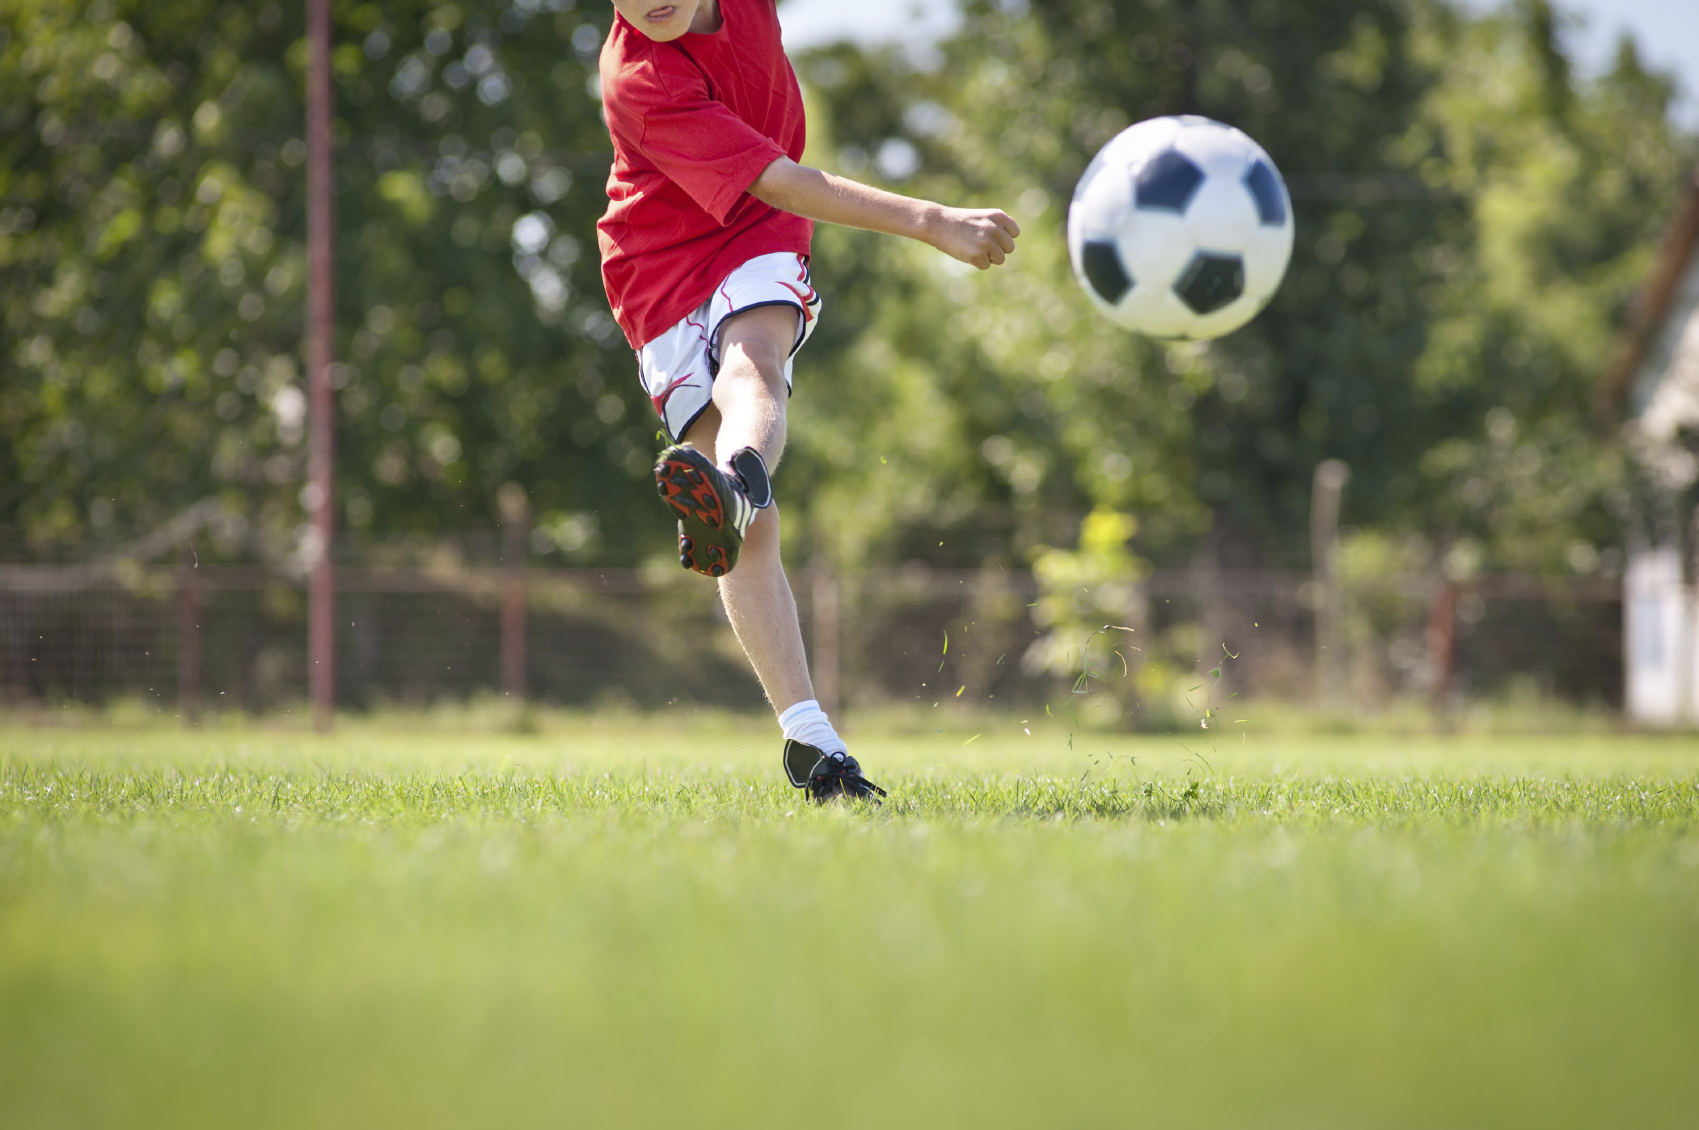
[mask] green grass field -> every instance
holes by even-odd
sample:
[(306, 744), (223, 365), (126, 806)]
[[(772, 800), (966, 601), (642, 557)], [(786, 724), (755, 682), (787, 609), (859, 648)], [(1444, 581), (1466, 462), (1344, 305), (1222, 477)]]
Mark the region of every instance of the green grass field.
[(426, 716), (345, 725), (333, 739), (250, 726), (222, 731), (0, 725), (0, 1126), (827, 1126), (1215, 1127), (1694, 1126), (1699, 1100), (1699, 739), (1621, 736), (1073, 736), (1049, 721), (1005, 719), (859, 733), (855, 752), (893, 798), (881, 811), (809, 808), (781, 781), (771, 724), (723, 718), (563, 718), (520, 736)]

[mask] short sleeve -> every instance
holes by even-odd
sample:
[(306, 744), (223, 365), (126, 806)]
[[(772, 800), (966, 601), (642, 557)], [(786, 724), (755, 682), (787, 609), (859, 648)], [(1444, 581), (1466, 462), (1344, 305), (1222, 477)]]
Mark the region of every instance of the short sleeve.
[(641, 147), (644, 154), (722, 226), (747, 190), (771, 162), (786, 155), (783, 149), (735, 115), (721, 101), (705, 100), (653, 109), (645, 116)]
[(767, 166), (787, 153), (778, 145), (737, 116), (728, 106), (712, 97), (705, 78), (687, 56), (664, 48), (647, 58), (604, 76), (604, 94), (610, 127), (626, 135), (643, 158), (682, 189), (719, 224), (725, 224), (744, 193)]

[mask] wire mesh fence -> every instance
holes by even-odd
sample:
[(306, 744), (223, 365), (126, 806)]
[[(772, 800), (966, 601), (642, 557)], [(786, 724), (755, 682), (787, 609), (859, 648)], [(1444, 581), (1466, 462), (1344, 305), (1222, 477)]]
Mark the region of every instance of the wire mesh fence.
[[(1040, 705), (1088, 671), (1123, 703), (1131, 720), (1162, 721), (1201, 671), (1217, 669), (1236, 694), (1368, 709), (1412, 695), (1443, 703), (1521, 686), (1545, 695), (1614, 709), (1622, 699), (1621, 585), (1617, 580), (1487, 576), (1461, 582), (1399, 574), (1342, 578), (1333, 598), (1309, 572), (1162, 570), (1125, 581), (1125, 643), (1092, 651), (1087, 632), (1059, 624), (1033, 573), (911, 568), (855, 572), (799, 570), (792, 577), (820, 699), (837, 708), (952, 700), (1018, 709)], [(762, 697), (711, 582), (669, 571), (340, 567), (336, 575), (336, 697), (342, 709), (427, 704), (500, 692), (564, 706), (709, 704), (730, 709), (760, 708)], [(307, 688), (307, 598), (302, 578), (275, 569), (243, 566), (144, 567), (0, 566), (0, 699), (17, 703), (101, 703), (134, 697), (191, 718), (204, 709), (264, 712), (302, 702)], [(1341, 659), (1330, 662), (1316, 624), (1329, 599), (1339, 602)], [(1090, 609), (1101, 593), (1061, 594)]]

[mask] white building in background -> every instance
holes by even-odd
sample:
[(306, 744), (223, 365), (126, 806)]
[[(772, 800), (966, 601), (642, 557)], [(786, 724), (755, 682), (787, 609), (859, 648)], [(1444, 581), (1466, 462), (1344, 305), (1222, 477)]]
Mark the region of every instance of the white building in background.
[(1645, 287), (1634, 305), (1606, 391), (1612, 402), (1630, 416), (1624, 432), (1630, 449), (1658, 496), (1645, 543), (1630, 547), (1624, 580), (1625, 711), (1633, 721), (1655, 725), (1699, 724), (1699, 509), (1693, 506), (1693, 488), (1699, 480), (1699, 170), (1695, 170), (1689, 189)]
[(1625, 710), (1632, 720), (1647, 724), (1672, 725), (1693, 719), (1694, 664), (1683, 660), (1694, 652), (1692, 603), (1682, 579), (1680, 551), (1667, 547), (1638, 550), (1630, 554), (1624, 578), (1624, 620)]

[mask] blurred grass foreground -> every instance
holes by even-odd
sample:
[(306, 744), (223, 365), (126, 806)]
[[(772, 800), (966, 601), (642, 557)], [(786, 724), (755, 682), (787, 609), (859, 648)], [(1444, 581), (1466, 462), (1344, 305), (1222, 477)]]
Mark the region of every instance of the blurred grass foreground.
[(1690, 1125), (1699, 1095), (1699, 743), (1685, 736), (1302, 736), (1208, 742), (1123, 734), (1069, 735), (1047, 719), (1012, 719), (989, 733), (858, 734), (857, 751), (892, 796), (881, 811), (807, 808), (778, 777), (769, 727), (730, 719), (589, 718), (523, 736), (356, 724), (329, 738), (253, 728), (198, 732), (0, 725), (0, 1126), (690, 1126), (1507, 1126)]

